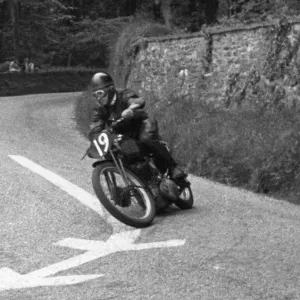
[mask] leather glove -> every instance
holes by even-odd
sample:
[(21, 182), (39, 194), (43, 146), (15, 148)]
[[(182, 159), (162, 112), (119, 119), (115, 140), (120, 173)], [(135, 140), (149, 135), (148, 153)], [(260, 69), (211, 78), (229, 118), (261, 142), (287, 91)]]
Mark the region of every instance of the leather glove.
[(122, 120), (116, 120), (118, 121), (114, 121), (111, 125), (111, 128), (116, 132), (117, 132), (121, 131), (124, 124), (124, 121)]
[(122, 118), (126, 120), (131, 119), (133, 118), (134, 114), (133, 110), (128, 108), (129, 109), (124, 110), (121, 115)]

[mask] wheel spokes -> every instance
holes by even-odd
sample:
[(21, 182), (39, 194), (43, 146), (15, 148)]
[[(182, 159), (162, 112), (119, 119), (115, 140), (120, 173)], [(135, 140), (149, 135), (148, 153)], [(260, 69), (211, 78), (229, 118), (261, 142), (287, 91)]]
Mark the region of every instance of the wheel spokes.
[(103, 171), (100, 175), (100, 183), (107, 197), (110, 201), (118, 210), (124, 214), (128, 215), (135, 218), (142, 218), (148, 215), (150, 210), (149, 205), (148, 196), (145, 190), (134, 177), (126, 173), (129, 185), (130, 186), (126, 187), (122, 176), (116, 168), (112, 170), (107, 170)]

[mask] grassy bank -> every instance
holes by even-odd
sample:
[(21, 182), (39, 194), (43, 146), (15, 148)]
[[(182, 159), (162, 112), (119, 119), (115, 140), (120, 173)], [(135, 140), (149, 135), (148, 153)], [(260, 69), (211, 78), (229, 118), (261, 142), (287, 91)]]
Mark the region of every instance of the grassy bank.
[[(273, 110), (256, 110), (242, 107), (228, 110), (214, 107), (203, 103), (198, 100), (176, 98), (164, 102), (148, 95), (147, 100), (147, 110), (149, 114), (156, 117), (159, 122), (161, 135), (168, 143), (176, 158), (190, 173), (207, 178), (214, 181), (232, 186), (239, 187), (260, 193), (264, 193), (300, 205), (300, 115), (298, 111), (289, 109)], [(89, 93), (83, 93), (79, 99), (75, 108), (78, 130), (85, 136), (89, 130), (90, 114), (85, 112), (90, 111), (86, 104), (92, 102), (87, 100)]]
[(218, 109), (192, 100), (180, 99), (174, 99), (165, 104), (148, 98), (148, 111), (157, 117), (159, 121), (162, 135), (169, 143), (176, 158), (192, 173), (222, 183), (251, 190), (256, 192), (267, 193), (273, 196), (285, 199), (294, 203), (300, 204), (300, 116), (298, 112), (288, 109), (269, 111), (258, 111), (242, 108), (231, 110)]

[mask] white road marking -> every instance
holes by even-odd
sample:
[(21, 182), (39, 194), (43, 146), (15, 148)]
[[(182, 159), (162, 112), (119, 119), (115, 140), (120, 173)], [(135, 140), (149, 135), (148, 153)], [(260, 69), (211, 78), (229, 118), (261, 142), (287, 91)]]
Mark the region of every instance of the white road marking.
[(134, 244), (135, 240), (140, 236), (140, 230), (133, 230), (112, 235), (106, 242), (69, 238), (56, 243), (56, 245), (73, 248), (74, 249), (86, 250), (88, 252), (32, 272), (25, 275), (22, 275), (8, 268), (4, 268), (0, 269), (0, 291), (12, 289), (28, 288), (32, 287), (45, 286), (72, 285), (89, 280), (98, 278), (105, 275), (101, 274), (77, 276), (46, 277), (57, 273), (70, 269), (113, 253), (125, 251), (134, 251), (156, 248), (162, 248), (183, 246), (185, 244), (185, 240), (172, 240), (161, 242), (150, 243)]
[(49, 278), (37, 277), (31, 277), (30, 274), (25, 275), (21, 275), (8, 268), (2, 268), (0, 271), (0, 291), (15, 289), (28, 288), (44, 286), (53, 286), (68, 285), (72, 285), (76, 284), (101, 277), (102, 275), (85, 275), (67, 276), (47, 277)]
[(41, 176), (64, 191), (97, 213), (109, 223), (113, 227), (113, 231), (116, 232), (124, 231), (128, 227), (123, 224), (116, 219), (105, 211), (99, 201), (96, 197), (58, 175), (46, 169), (26, 158), (21, 156), (9, 155), (9, 157), (24, 167)]
[(101, 277), (103, 274), (76, 276), (47, 277), (62, 271), (70, 269), (113, 253), (124, 251), (142, 250), (156, 248), (176, 247), (185, 245), (185, 240), (171, 240), (162, 242), (134, 244), (135, 240), (140, 236), (141, 230), (135, 230), (125, 231), (125, 229), (130, 227), (126, 226), (105, 212), (97, 198), (58, 175), (46, 169), (26, 158), (21, 156), (9, 155), (9, 157), (21, 165), (46, 179), (66, 192), (76, 199), (96, 212), (103, 218), (113, 227), (114, 233), (106, 242), (69, 238), (56, 243), (56, 245), (88, 251), (82, 254), (54, 264), (49, 266), (32, 272), (25, 275), (22, 275), (8, 268), (4, 268), (0, 269), (0, 291), (4, 290), (34, 287), (40, 286), (69, 285)]

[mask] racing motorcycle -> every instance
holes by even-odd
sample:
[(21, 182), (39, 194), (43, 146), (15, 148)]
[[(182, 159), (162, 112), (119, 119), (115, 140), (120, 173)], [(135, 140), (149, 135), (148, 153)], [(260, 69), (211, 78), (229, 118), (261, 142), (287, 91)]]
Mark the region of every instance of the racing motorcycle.
[[(158, 164), (152, 154), (145, 151), (140, 143), (136, 140), (119, 133), (118, 133), (111, 127), (100, 132), (93, 141), (95, 147), (99, 156), (96, 162), (93, 163), (93, 168), (92, 180), (93, 188), (98, 198), (104, 207), (117, 219), (127, 225), (139, 228), (148, 226), (152, 223), (157, 211), (161, 211), (173, 204), (182, 209), (190, 209), (193, 205), (193, 196), (190, 182), (185, 178), (175, 182), (170, 179), (167, 168), (158, 167)], [(120, 123), (124, 119), (119, 119), (115, 123)]]

